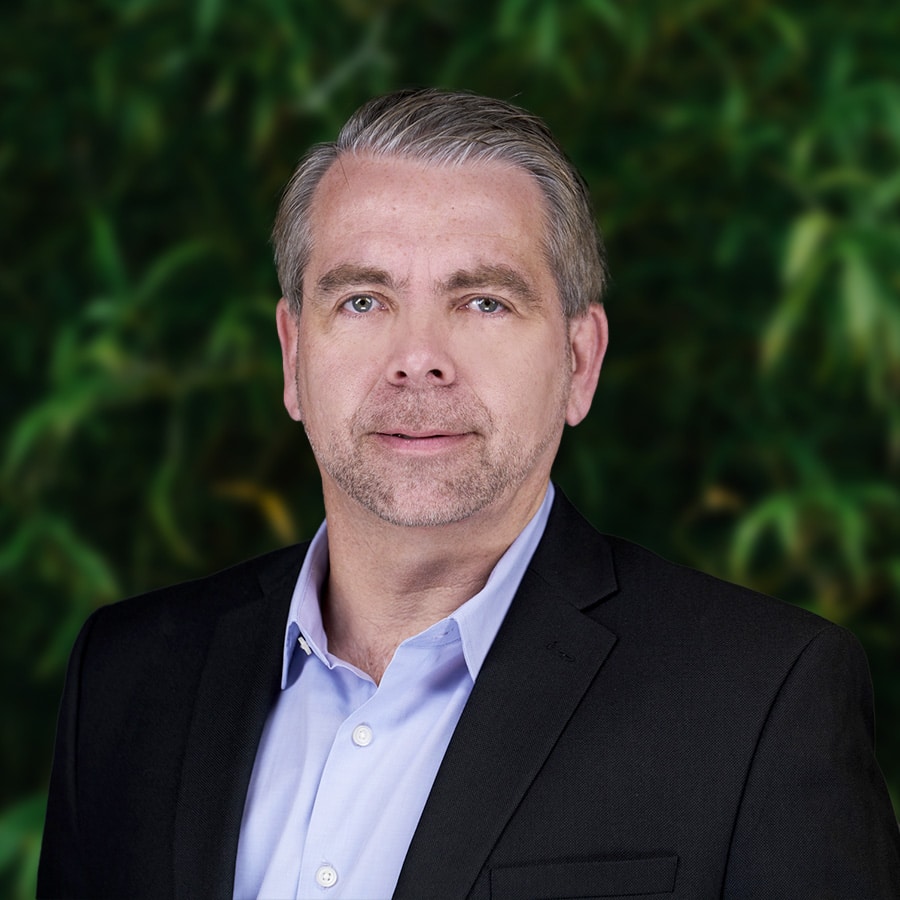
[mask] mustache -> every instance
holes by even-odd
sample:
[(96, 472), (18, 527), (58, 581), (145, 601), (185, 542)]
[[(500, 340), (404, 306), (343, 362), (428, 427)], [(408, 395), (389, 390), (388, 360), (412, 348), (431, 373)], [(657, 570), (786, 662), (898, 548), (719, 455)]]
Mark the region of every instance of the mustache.
[(463, 433), (475, 432), (484, 433), (492, 429), (493, 422), (489, 410), (478, 398), (471, 394), (450, 396), (439, 391), (411, 391), (404, 389), (391, 394), (373, 396), (352, 416), (351, 425), (354, 433)]

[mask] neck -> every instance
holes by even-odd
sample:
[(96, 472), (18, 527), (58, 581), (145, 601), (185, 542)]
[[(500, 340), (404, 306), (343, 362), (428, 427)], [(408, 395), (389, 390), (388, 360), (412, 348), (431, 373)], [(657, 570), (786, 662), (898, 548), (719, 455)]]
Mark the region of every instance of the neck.
[(412, 528), (387, 523), (343, 497), (331, 503), (326, 493), (330, 568), (327, 585), (322, 600), (322, 611), (330, 652), (364, 670), (378, 683), (398, 644), (446, 617), (482, 589), (494, 567), (539, 508), (546, 486), (524, 503), (520, 502), (499, 512), (481, 513), (450, 525)]

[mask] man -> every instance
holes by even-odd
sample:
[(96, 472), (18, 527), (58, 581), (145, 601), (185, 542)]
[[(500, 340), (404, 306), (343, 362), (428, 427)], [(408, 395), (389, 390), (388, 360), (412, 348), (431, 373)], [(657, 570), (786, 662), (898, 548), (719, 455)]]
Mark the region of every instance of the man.
[(587, 415), (608, 338), (600, 298), (605, 276), (586, 189), (542, 122), (508, 104), (467, 94), (416, 90), (374, 100), (352, 116), (335, 145), (319, 145), (301, 163), (282, 201), (274, 234), (283, 297), (277, 311), (288, 413), (304, 425), (321, 472), (327, 521), (310, 545), (289, 548), (213, 576), (100, 610), (91, 617), (74, 648), (60, 722), (39, 882), (40, 896), (416, 898), (680, 897), (886, 898), (900, 896), (900, 839), (873, 752), (870, 687), (862, 650), (846, 632), (805, 612), (668, 563), (631, 544), (595, 533), (548, 480), (563, 428)]

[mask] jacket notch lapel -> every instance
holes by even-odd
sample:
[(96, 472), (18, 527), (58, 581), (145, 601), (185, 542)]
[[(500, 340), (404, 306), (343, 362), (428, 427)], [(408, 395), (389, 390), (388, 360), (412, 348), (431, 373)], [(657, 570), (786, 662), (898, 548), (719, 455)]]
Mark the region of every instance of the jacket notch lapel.
[(222, 615), (214, 625), (198, 690), (182, 768), (175, 827), (174, 865), (176, 896), (189, 900), (201, 897), (230, 897), (233, 889), (234, 868), (244, 804), (260, 737), (280, 685), (284, 629), (294, 580), (299, 567), (294, 563), (288, 576), (276, 580), (267, 592), (253, 585), (254, 598)]
[(533, 571), (528, 572), (480, 673), (442, 763), (401, 871), (394, 898), (415, 898), (427, 896), (467, 896), (503, 830), (546, 759), (615, 642), (615, 635), (551, 591)]

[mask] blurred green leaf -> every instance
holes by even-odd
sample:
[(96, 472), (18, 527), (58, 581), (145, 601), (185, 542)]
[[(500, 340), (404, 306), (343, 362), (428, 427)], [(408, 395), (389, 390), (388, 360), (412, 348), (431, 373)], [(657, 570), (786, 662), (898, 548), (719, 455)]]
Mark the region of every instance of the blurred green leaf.
[(797, 219), (793, 225), (787, 237), (785, 257), (782, 273), (783, 281), (787, 284), (793, 284), (807, 272), (814, 263), (821, 252), (823, 243), (831, 232), (833, 223), (828, 215), (819, 209), (813, 209)]
[(872, 269), (866, 257), (859, 247), (850, 245), (844, 253), (842, 276), (844, 319), (847, 337), (860, 360), (872, 351), (875, 338), (874, 330), (879, 320), (879, 309), (882, 304), (881, 293)]
[(46, 799), (43, 793), (37, 793), (0, 812), (0, 875), (12, 875), (4, 879), (12, 888), (11, 900), (33, 897), (40, 851), (40, 843), (46, 806)]

